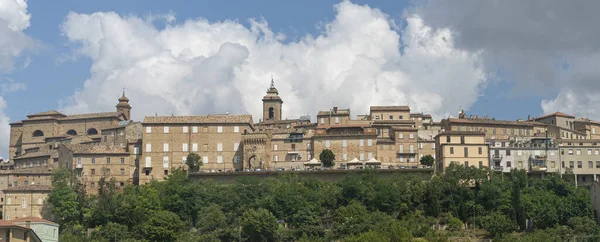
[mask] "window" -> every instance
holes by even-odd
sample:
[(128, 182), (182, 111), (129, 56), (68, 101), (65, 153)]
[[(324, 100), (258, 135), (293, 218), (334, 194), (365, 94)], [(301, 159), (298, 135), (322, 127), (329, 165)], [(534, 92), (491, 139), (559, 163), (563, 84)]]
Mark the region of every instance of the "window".
[(595, 149), (595, 155), (599, 155), (600, 154), (600, 150), (599, 149)]
[(95, 158), (92, 158), (91, 161), (92, 164), (95, 164)]
[(151, 144), (146, 144), (146, 152), (151, 152)]
[(239, 133), (239, 126), (234, 126), (234, 133)]
[(164, 143), (163, 146), (163, 150), (164, 152), (168, 152), (169, 150), (169, 144), (168, 143)]
[(555, 156), (556, 155), (555, 151), (550, 151), (550, 156)]
[(410, 153), (415, 153), (414, 150), (414, 145), (411, 144), (409, 147), (410, 151)]
[(37, 204), (40, 205), (44, 204), (43, 203), (43, 200), (40, 198), (37, 199)]
[(482, 168), (483, 166), (483, 162), (481, 161), (479, 161), (479, 166), (477, 167)]
[(106, 176), (110, 176), (110, 169), (104, 169), (105, 173), (104, 175)]
[(192, 146), (192, 150), (193, 152), (197, 152), (198, 150), (198, 144), (197, 143), (193, 143)]
[(164, 156), (163, 159), (163, 168), (169, 168), (169, 158), (168, 156)]
[(120, 158), (120, 162), (121, 164), (125, 164), (125, 158)]
[(392, 120), (393, 120), (393, 115), (389, 115), (389, 119)]
[(523, 162), (522, 161), (518, 161), (518, 167), (521, 168), (523, 167)]
[(22, 208), (27, 208), (27, 199), (26, 198), (22, 198)]
[(147, 126), (146, 129), (146, 133), (151, 133), (151, 126)]
[(467, 157), (469, 156), (468, 151), (468, 147), (464, 147), (464, 156)]
[(582, 168), (582, 161), (577, 161), (577, 168)]
[(482, 147), (478, 147), (478, 154), (482, 154)]
[(592, 128), (592, 134), (596, 134), (596, 132), (595, 128)]
[(273, 150), (276, 151), (278, 150), (278, 145), (276, 144), (273, 145)]
[(169, 126), (164, 126), (163, 129), (164, 134), (165, 133), (169, 133)]
[(577, 155), (581, 155), (581, 150), (579, 149), (577, 149), (576, 152)]
[(183, 126), (183, 133), (188, 133), (189, 131), (189, 127), (187, 126)]
[(403, 134), (401, 131), (399, 134), (399, 139), (403, 139)]
[(403, 145), (399, 145), (399, 152), (402, 153), (403, 153)]
[(346, 161), (347, 161), (348, 156), (347, 155), (345, 152), (343, 155), (343, 160)]
[(91, 175), (95, 175), (95, 169), (91, 169)]
[(217, 151), (223, 151), (223, 147), (222, 143), (217, 143)]
[(234, 151), (238, 151), (239, 147), (239, 143), (234, 143), (233, 148)]
[(164, 170), (164, 174), (165, 176), (168, 175), (168, 170)]
[(368, 140), (368, 146), (373, 146), (373, 144), (372, 139), (368, 139), (367, 142)]
[(11, 198), (7, 198), (7, 205), (10, 205), (11, 203)]
[(574, 168), (574, 161), (569, 161), (569, 168)]
[(192, 132), (194, 133), (198, 133), (198, 127), (197, 126), (193, 126), (192, 128)]
[(124, 169), (120, 169), (120, 175), (124, 175), (125, 174)]
[(209, 162), (208, 156), (203, 156), (203, 163), (206, 164)]
[(403, 116), (400, 115), (399, 118), (401, 121), (403, 118)]
[(432, 149), (435, 149), (435, 143), (432, 143), (431, 145)]
[(106, 158), (106, 164), (110, 164), (110, 158)]
[(369, 161), (373, 156), (373, 153), (371, 152), (368, 153), (368, 157)]
[(223, 163), (223, 157), (221, 156), (217, 156), (217, 163), (219, 164)]
[(81, 158), (77, 158), (77, 164), (80, 165), (82, 164), (82, 159)]
[(375, 120), (379, 120), (380, 119), (379, 116), (375, 116)]
[(600, 161), (596, 161), (596, 168), (600, 168)]
[(330, 148), (330, 141), (328, 140), (326, 140), (325, 144), (326, 148)]
[(238, 156), (234, 156), (234, 158), (233, 162), (236, 164), (240, 162), (240, 157)]
[(343, 140), (342, 143), (342, 147), (347, 147), (347, 140)]
[(454, 147), (450, 147), (450, 154), (454, 154)]
[(423, 143), (418, 143), (418, 147), (419, 149), (423, 149)]
[(551, 161), (551, 168), (555, 168), (556, 166), (556, 162), (555, 161)]
[(522, 156), (522, 150), (517, 150), (517, 154), (518, 156)]
[(568, 152), (569, 155), (573, 155), (573, 150), (571, 149), (569, 149)]
[(592, 150), (590, 149), (588, 149), (587, 152), (588, 155), (592, 155)]
[(218, 126), (217, 129), (217, 133), (222, 133), (223, 131), (223, 127), (222, 126)]
[[(506, 156), (510, 156), (511, 154), (511, 150), (508, 150), (507, 148), (506, 152)], [(480, 147), (480, 149), (481, 149), (481, 148)]]
[(335, 123), (338, 124), (339, 124), (340, 120), (339, 117), (335, 117)]
[(412, 133), (409, 134), (409, 139), (414, 139), (414, 134)]
[(593, 161), (588, 161), (588, 168), (593, 168)]
[(469, 162), (467, 161), (464, 162), (465, 167), (469, 167)]
[(188, 152), (189, 146), (189, 144), (187, 143), (183, 143), (182, 147), (182, 151), (184, 152)]
[(139, 155), (140, 154), (139, 149), (139, 148), (140, 147), (136, 146), (134, 148), (134, 153), (135, 155)]
[(365, 140), (361, 139), (359, 141), (359, 146), (363, 147), (364, 145), (364, 141)]
[(360, 153), (360, 155), (359, 156), (361, 161), (364, 160), (364, 153)]
[(446, 142), (449, 143), (451, 142), (451, 137), (450, 136), (446, 136)]
[(465, 144), (465, 137), (463, 136), (461, 136), (460, 139), (461, 144)]

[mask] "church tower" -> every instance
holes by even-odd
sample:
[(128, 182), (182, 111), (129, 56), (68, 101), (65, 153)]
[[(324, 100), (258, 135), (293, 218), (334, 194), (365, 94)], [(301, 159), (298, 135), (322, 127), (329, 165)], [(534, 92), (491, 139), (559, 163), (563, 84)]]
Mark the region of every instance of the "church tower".
[(263, 121), (278, 121), (282, 119), (282, 107), (283, 101), (278, 95), (278, 90), (274, 86), (274, 82), (272, 77), (271, 79), (271, 84), (269, 89), (267, 89), (267, 95), (263, 97), (262, 102), (263, 100)]
[(125, 120), (130, 120), (130, 112), (132, 108), (129, 104), (129, 100), (125, 95), (125, 93), (124, 90), (122, 95), (119, 99), (118, 98), (119, 102), (116, 106), (117, 110), (117, 112), (121, 112), (124, 114), (125, 118)]

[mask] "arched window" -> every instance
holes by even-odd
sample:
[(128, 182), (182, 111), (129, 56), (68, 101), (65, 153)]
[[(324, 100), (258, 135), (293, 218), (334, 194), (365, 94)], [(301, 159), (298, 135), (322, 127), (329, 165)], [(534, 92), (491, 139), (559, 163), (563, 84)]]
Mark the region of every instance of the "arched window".
[(275, 108), (271, 107), (269, 109), (269, 120), (275, 119), (274, 118), (274, 109)]
[(37, 130), (33, 132), (33, 137), (40, 137), (44, 136), (44, 134), (41, 130)]
[(90, 135), (97, 135), (98, 133), (98, 132), (95, 128), (91, 128), (87, 130), (87, 134)]
[(72, 136), (77, 135), (77, 132), (75, 130), (71, 129), (72, 130), (68, 130), (67, 133), (69, 135), (74, 135)]

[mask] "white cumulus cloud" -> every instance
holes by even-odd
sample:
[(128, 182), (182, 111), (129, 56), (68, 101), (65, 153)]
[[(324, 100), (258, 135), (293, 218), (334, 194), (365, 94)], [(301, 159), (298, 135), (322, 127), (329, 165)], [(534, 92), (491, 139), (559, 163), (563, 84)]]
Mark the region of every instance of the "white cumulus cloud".
[[(27, 12), (27, 3), (23, 0), (0, 0), (0, 74), (8, 73), (14, 70), (14, 60), (21, 55), (25, 49), (33, 48), (34, 41), (22, 32), (29, 26), (31, 16)], [(7, 108), (7, 104), (1, 94), (25, 89), (25, 85), (11, 80), (7, 82), (0, 81), (0, 156), (8, 156), (9, 136), (10, 130), (9, 123), (10, 119), (5, 113)]]
[(77, 55), (89, 58), (93, 61), (89, 77), (74, 95), (61, 101), (62, 110), (69, 113), (112, 110), (123, 86), (131, 101), (133, 118), (139, 120), (148, 115), (181, 115), (215, 113), (251, 113), (257, 121), (262, 113), (261, 97), (265, 95), (272, 74), (284, 103), (284, 117), (292, 118), (307, 114), (314, 117), (318, 110), (329, 110), (332, 106), (349, 107), (354, 114), (367, 113), (369, 105), (411, 105), (414, 111), (430, 112), (439, 118), (450, 113), (455, 114), (460, 106), (468, 107), (476, 101), (487, 77), (480, 65), (480, 54), (476, 51), (466, 51), (455, 48), (454, 35), (449, 29), (428, 27), (418, 15), (405, 15), (406, 26), (398, 31), (391, 17), (377, 9), (344, 1), (334, 6), (336, 14), (332, 21), (325, 23), (322, 32), (315, 36), (307, 35), (297, 41), (285, 41), (285, 35), (271, 31), (266, 20), (249, 19), (249, 27), (232, 20), (210, 22), (203, 18), (190, 19), (176, 25), (170, 17), (165, 28), (159, 29), (142, 16), (121, 16), (112, 12), (101, 12), (89, 14), (69, 13), (61, 27), (63, 33), (69, 40)]

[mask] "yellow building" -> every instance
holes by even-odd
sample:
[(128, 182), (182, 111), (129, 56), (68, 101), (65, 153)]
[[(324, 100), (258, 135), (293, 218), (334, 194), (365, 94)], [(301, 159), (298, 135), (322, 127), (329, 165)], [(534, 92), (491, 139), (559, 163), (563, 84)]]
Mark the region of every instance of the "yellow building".
[(41, 218), (48, 217), (48, 212), (50, 211), (45, 201), (48, 195), (51, 191), (52, 187), (48, 185), (24, 185), (22, 186), (10, 187), (3, 190), (4, 193), (3, 220), (10, 220), (18, 218), (31, 217), (36, 217)]
[(482, 167), (489, 167), (489, 146), (485, 141), (485, 134), (481, 132), (471, 131), (446, 131), (439, 134), (435, 137), (436, 148), (436, 169), (442, 173), (452, 162), (459, 165)]

